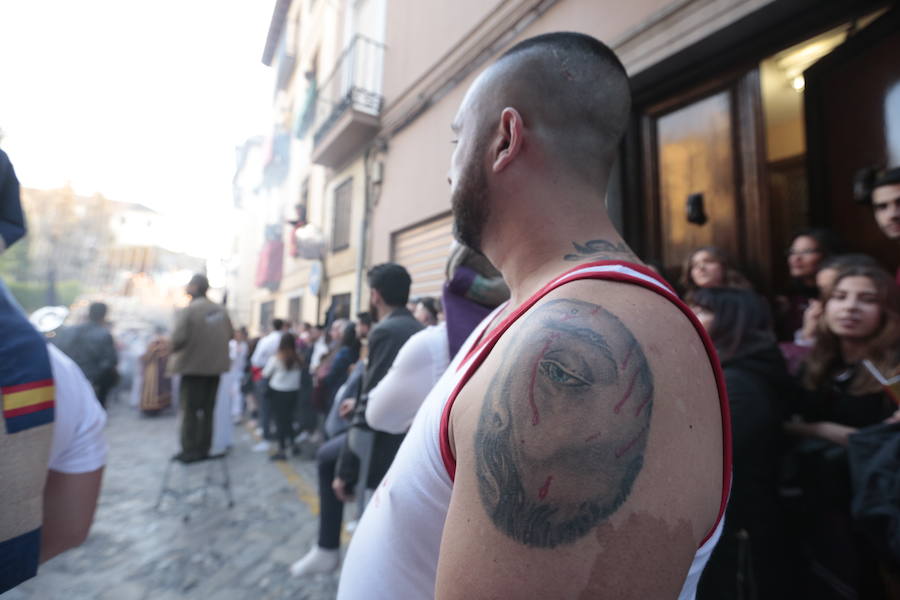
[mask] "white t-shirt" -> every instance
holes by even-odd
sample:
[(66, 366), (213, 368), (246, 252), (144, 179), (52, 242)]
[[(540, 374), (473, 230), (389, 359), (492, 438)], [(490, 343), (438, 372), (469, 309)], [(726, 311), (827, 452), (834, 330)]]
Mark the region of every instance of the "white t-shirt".
[(273, 331), (268, 334), (259, 340), (251, 358), (251, 366), (259, 368), (264, 368), (271, 357), (275, 355), (284, 332), (280, 331)]
[(263, 376), (269, 378), (269, 387), (275, 391), (286, 392), (291, 392), (299, 390), (301, 382), (301, 372), (299, 366), (295, 365), (293, 369), (287, 370), (277, 355), (269, 358), (263, 370)]
[[(449, 399), (471, 364), (488, 353), (490, 348), (483, 347), (469, 356), (469, 351), (502, 307), (492, 313), (474, 330), (424, 401), (391, 466), (368, 505), (355, 531), (344, 560), (337, 596), (338, 600), (393, 600), (400, 597), (405, 600), (434, 598), (440, 545), (454, 485), (441, 453), (443, 413)], [(557, 285), (588, 276), (599, 279), (616, 279), (638, 284), (642, 282), (674, 303), (683, 306), (671, 290), (655, 278), (624, 265), (585, 265), (555, 279), (552, 284)], [(722, 532), (724, 507), (723, 501), (716, 526), (696, 552), (677, 600), (693, 600), (700, 576)], [(711, 361), (717, 362), (711, 343), (698, 322), (692, 322), (701, 338), (705, 340)], [(725, 491), (730, 488), (730, 463), (724, 481)], [(727, 411), (727, 399), (723, 393), (720, 397), (720, 408)], [(722, 393), (725, 387), (718, 369), (716, 376)], [(730, 433), (724, 433), (723, 447), (730, 443)], [(543, 293), (554, 288), (548, 284)], [(723, 429), (728, 421), (723, 417)], [(690, 311), (684, 307), (686, 317)]]
[(49, 463), (50, 470), (68, 474), (91, 472), (105, 466), (108, 448), (103, 433), (107, 418), (105, 412), (97, 400), (92, 387), (76, 364), (53, 345), (48, 345), (49, 355), (55, 388), (55, 417)]
[(425, 398), (440, 378), (450, 361), (446, 323), (442, 322), (418, 332), (409, 338), (399, 351), (391, 367), (385, 376), (368, 394), (368, 402), (366, 408), (366, 421), (373, 429), (394, 434), (404, 433), (408, 430), (418, 410)]

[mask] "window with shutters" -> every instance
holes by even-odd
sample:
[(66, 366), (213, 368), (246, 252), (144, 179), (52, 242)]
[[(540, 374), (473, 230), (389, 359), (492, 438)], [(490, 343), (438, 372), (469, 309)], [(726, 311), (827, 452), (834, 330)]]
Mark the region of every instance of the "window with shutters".
[(302, 296), (297, 296), (289, 299), (288, 318), (293, 326), (297, 326), (300, 324), (302, 309)]
[(350, 237), (350, 224), (352, 192), (352, 178), (349, 178), (337, 187), (334, 192), (333, 210), (332, 217), (332, 251), (338, 251), (349, 247)]
[(261, 304), (260, 308), (259, 327), (261, 332), (268, 332), (270, 329), (272, 321), (274, 317), (274, 301), (269, 301)]

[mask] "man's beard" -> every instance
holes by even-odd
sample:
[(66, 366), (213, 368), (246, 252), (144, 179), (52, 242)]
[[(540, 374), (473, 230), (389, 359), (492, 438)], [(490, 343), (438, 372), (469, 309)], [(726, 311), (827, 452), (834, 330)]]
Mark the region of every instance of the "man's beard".
[(451, 196), (451, 203), (454, 220), (454, 235), (458, 241), (478, 253), (483, 254), (481, 245), (483, 230), (489, 215), (487, 177), (484, 168), (480, 162), (484, 155), (485, 144), (478, 144), (471, 155), (472, 159), (464, 166), (455, 189)]

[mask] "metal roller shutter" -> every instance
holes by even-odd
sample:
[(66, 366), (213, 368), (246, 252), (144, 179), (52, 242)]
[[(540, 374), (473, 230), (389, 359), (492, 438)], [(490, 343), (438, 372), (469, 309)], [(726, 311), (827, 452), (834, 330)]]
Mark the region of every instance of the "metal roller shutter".
[(440, 297), (445, 275), (445, 268), (452, 240), (452, 215), (448, 214), (393, 234), (392, 245), (392, 261), (404, 266), (409, 272), (412, 279), (410, 297), (423, 296)]

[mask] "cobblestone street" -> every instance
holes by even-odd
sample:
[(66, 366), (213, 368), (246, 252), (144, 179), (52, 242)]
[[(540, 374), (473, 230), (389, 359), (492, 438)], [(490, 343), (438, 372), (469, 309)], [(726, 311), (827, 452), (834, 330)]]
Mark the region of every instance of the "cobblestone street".
[(173, 413), (154, 418), (139, 417), (135, 410), (120, 403), (111, 407), (107, 433), (110, 451), (99, 505), (91, 534), (85, 544), (44, 564), (36, 578), (1, 596), (5, 600), (127, 600), (191, 598), (214, 598), (218, 600), (277, 599), (287, 598), (316, 600), (334, 598), (338, 574), (297, 579), (289, 577), (288, 566), (307, 551), (316, 538), (318, 505), (312, 449), (289, 463), (270, 463), (265, 453), (252, 452), (253, 439), (243, 426), (235, 426), (235, 445), (227, 459), (235, 506), (229, 510), (223, 487), (211, 483), (204, 505), (199, 491), (208, 472), (218, 482), (222, 473), (219, 462), (172, 466), (170, 487), (190, 491), (180, 500), (167, 495), (158, 512), (154, 508), (169, 458), (176, 450), (178, 420)]

